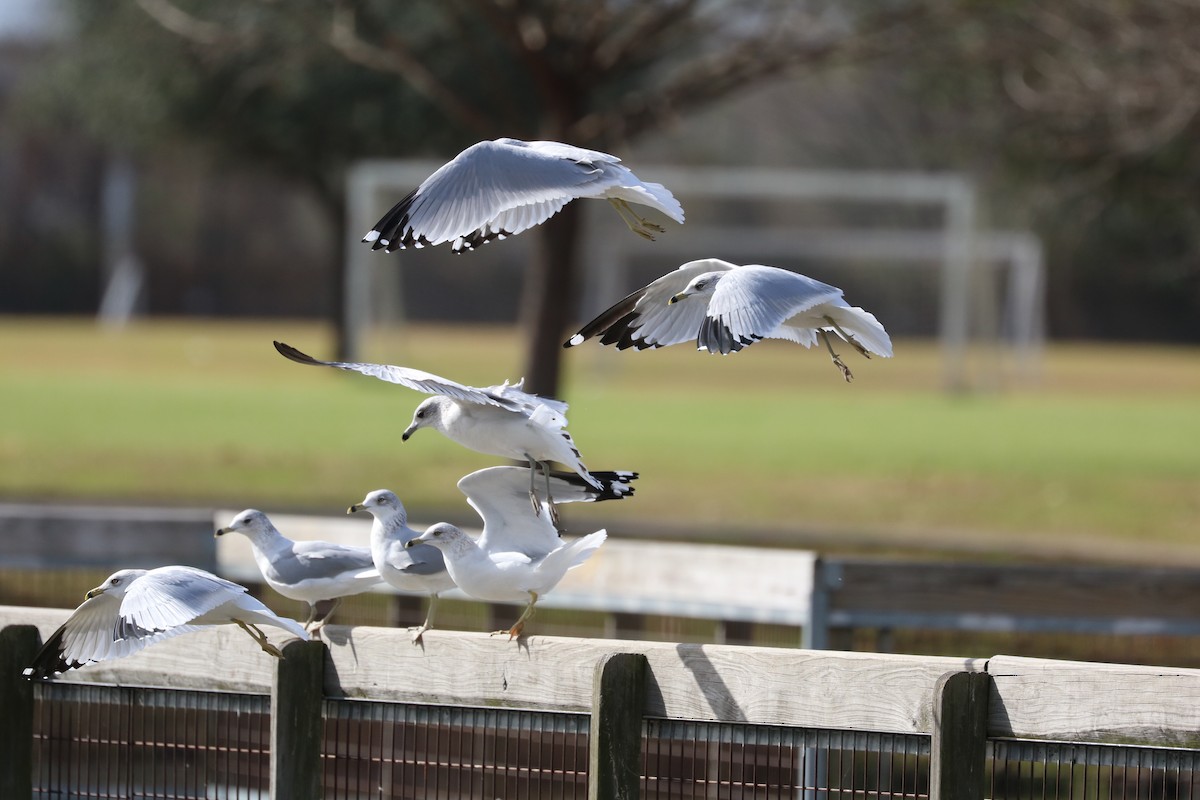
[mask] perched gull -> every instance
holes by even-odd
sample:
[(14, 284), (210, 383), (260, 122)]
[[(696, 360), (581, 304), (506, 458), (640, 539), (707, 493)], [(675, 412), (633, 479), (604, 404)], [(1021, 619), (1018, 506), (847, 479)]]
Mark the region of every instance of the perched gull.
[(811, 348), (820, 336), (847, 382), (854, 376), (830, 344), (830, 333), (846, 341), (864, 356), (893, 356), (890, 338), (875, 316), (861, 308), (848, 306), (840, 289), (787, 270), (761, 265), (740, 266), (716, 259), (690, 261), (622, 299), (585, 326), (563, 345), (570, 348), (598, 335), (602, 345), (615, 344), (618, 349), (662, 347), (695, 339), (698, 349), (726, 355), (764, 338), (785, 339)]
[[(548, 486), (550, 479), (549, 462), (558, 462), (568, 467), (598, 491), (602, 486), (588, 471), (566, 427), (566, 403), (521, 391), (521, 382), (481, 388), (470, 387), (415, 369), (381, 364), (321, 361), (277, 340), (274, 345), (283, 356), (302, 364), (331, 367), (360, 373), (432, 395), (416, 408), (412, 422), (402, 435), (404, 442), (419, 428), (430, 427), (469, 449), (491, 455), (525, 461), (541, 468)], [(535, 490), (535, 473), (530, 470), (529, 499), (535, 511), (540, 513), (541, 503)], [(552, 499), (549, 504), (551, 519), (558, 520)]]
[(614, 156), (561, 143), (503, 138), (474, 144), (432, 174), (377, 222), (361, 241), (388, 252), (411, 246), (420, 247), (450, 242), (455, 253), (522, 232), (543, 222), (576, 198), (606, 198), (633, 232), (649, 240), (664, 228), (636, 214), (629, 203), (649, 205), (682, 225), (684, 210), (668, 190), (660, 184), (642, 182)]
[[(457, 485), (484, 521), (483, 531), (477, 543), (456, 527), (444, 523), (432, 526), (410, 545), (426, 542), (444, 551), (450, 575), (464, 592), (481, 600), (527, 603), (525, 610), (509, 631), (510, 639), (519, 636), (540, 596), (551, 590), (571, 567), (581, 564), (607, 537), (603, 530), (566, 544), (547, 517), (531, 512), (525, 498), (526, 468), (501, 466), (480, 470), (463, 477)], [(605, 488), (598, 491), (571, 473), (555, 473), (549, 489), (557, 502), (588, 502), (622, 498), (634, 492), (630, 483), (638, 474), (630, 472), (595, 472)]]
[(125, 657), (157, 642), (210, 625), (236, 624), (248, 633), (264, 651), (275, 657), (282, 657), (280, 650), (270, 643), (257, 625), (275, 625), (304, 640), (310, 638), (304, 628), (293, 620), (280, 617), (247, 593), (244, 587), (195, 568), (184, 566), (167, 566), (150, 570), (128, 569), (115, 572), (99, 586), (87, 592), (85, 600), (70, 617), (49, 639), (23, 674), (27, 677), (39, 679), (96, 662)]
[(399, 499), (392, 491), (378, 490), (368, 494), (363, 501), (348, 507), (347, 514), (367, 510), (373, 517), (370, 553), (379, 575), (391, 586), (405, 592), (429, 594), (430, 602), (426, 620), (414, 630), (412, 640), (414, 644), (420, 643), (424, 633), (432, 627), (439, 592), (453, 588), (455, 584), (446, 569), (442, 555), (437, 549), (429, 546), (405, 547), (420, 534), (407, 525), (407, 513)]
[(344, 596), (358, 594), (381, 582), (380, 574), (375, 568), (370, 549), (320, 541), (294, 541), (282, 535), (265, 513), (248, 508), (236, 516), (228, 526), (216, 530), (216, 536), (237, 532), (244, 534), (250, 541), (255, 561), (268, 585), (282, 596), (309, 603), (309, 614), (304, 624), (305, 629), (319, 630), (332, 616)]
[(486, 601), (508, 603), (526, 603), (525, 609), (508, 631), (496, 631), (493, 635), (508, 633), (511, 640), (520, 636), (540, 597), (555, 587), (568, 570), (583, 563), (600, 547), (608, 534), (602, 529), (570, 542), (560, 542), (556, 548), (538, 558), (528, 556), (516, 549), (518, 543), (506, 543), (493, 531), (489, 552), (485, 551), (462, 530), (448, 523), (436, 523), (411, 543), (427, 543), (440, 549), (445, 556), (448, 570), (460, 588), (470, 596)]

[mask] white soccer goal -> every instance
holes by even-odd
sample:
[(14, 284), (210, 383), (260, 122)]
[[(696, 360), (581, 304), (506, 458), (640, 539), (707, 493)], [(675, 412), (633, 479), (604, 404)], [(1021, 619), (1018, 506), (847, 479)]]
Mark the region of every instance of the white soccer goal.
[[(582, 252), (586, 264), (584, 317), (599, 311), (640, 284), (631, 276), (630, 262), (651, 255), (663, 264), (657, 275), (690, 259), (715, 256), (743, 264), (769, 255), (777, 266), (796, 268), (798, 260), (871, 263), (887, 268), (935, 265), (938, 270), (937, 330), (943, 356), (943, 383), (948, 390), (962, 390), (977, 384), (968, 370), (967, 350), (973, 338), (1002, 346), (1013, 354), (1019, 378), (1035, 375), (1044, 337), (1044, 284), (1041, 243), (1030, 233), (977, 231), (977, 190), (960, 174), (940, 173), (659, 167), (638, 165), (639, 176), (668, 186), (690, 212), (687, 225), (678, 229), (673, 225), (652, 244), (627, 234), (605, 204), (591, 202)], [(348, 171), (348, 227), (345, 310), (346, 340), (353, 353), (369, 323), (402, 319), (403, 266), (394, 263), (381, 270), (380, 258), (413, 262), (431, 257), (428, 251), (405, 251), (382, 256), (358, 241), (357, 231), (365, 232), (383, 212), (440, 165), (426, 161), (363, 161)], [(803, 228), (788, 223), (788, 209), (799, 205), (844, 204), (925, 210), (936, 221), (935, 226), (903, 228)], [(528, 233), (461, 258), (480, 259), (502, 253), (520, 265), (532, 250)], [(730, 225), (711, 209), (730, 204), (758, 211), (753, 220)], [(999, 291), (995, 270), (1007, 270), (1007, 280)], [(887, 309), (870, 309), (886, 321)], [(695, 206), (709, 207), (705, 212), (692, 213)]]

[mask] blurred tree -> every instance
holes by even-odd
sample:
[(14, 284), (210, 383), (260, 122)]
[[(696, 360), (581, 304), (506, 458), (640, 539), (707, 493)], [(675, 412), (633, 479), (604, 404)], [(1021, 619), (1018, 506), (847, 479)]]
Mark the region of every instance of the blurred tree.
[[(127, 148), (179, 133), (206, 141), (235, 156), (254, 159), (306, 183), (326, 207), (340, 247), (330, 254), (330, 291), (340, 298), (343, 230), (343, 169), (351, 160), (367, 156), (399, 156), (432, 149), (448, 155), (477, 140), (502, 136), (551, 139), (612, 152), (634, 137), (765, 79), (793, 70), (898, 56), (931, 46), (942, 4), (760, 0), (455, 0), (398, 4), (382, 0), (281, 3), (262, 0), (76, 0), (79, 38), (51, 81), (92, 130)], [(580, 216), (570, 206), (536, 232), (543, 242), (528, 271), (522, 313), (527, 332), (526, 387), (539, 392), (556, 392), (561, 341), (575, 309)]]
[[(958, 34), (946, 38), (942, 52), (919, 54), (910, 63), (911, 97), (942, 110), (942, 140), (969, 139), (968, 163), (983, 167), (1025, 199), (1025, 223), (1037, 228), (1050, 247), (1051, 313), (1055, 333), (1092, 338), (1200, 339), (1200, 178), (1200, 4), (1170, 0), (1145, 4), (1120, 0), (1067, 0), (1050, 4), (1031, 0), (1011, 0), (1005, 3), (963, 4), (945, 20)], [(948, 60), (959, 68), (944, 69)]]

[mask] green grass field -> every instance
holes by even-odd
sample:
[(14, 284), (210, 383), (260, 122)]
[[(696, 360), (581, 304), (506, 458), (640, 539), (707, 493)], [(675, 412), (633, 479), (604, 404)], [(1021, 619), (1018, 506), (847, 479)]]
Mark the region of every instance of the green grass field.
[[(763, 343), (734, 357), (710, 357), (682, 347), (647, 353), (619, 353), (588, 345), (565, 353), (572, 433), (592, 469), (633, 468), (643, 473), (634, 500), (568, 511), (572, 529), (605, 524), (613, 534), (638, 533), (874, 551), (966, 551), (981, 555), (1200, 564), (1200, 349), (1056, 346), (1047, 352), (1038, 382), (1024, 387), (956, 395), (941, 393), (939, 355), (930, 344), (900, 341), (893, 360), (848, 359), (857, 379), (847, 386), (824, 354), (781, 343)], [(400, 435), (422, 395), (357, 375), (298, 366), (276, 355), (270, 341), (278, 338), (320, 357), (333, 352), (327, 328), (307, 323), (147, 322), (119, 331), (100, 330), (89, 320), (0, 318), (0, 497), (11, 501), (120, 502), (339, 512), (373, 488), (393, 488), (404, 498), (415, 521), (474, 519), (454, 484), (466, 472), (496, 463), (425, 430), (401, 444)], [(366, 357), (425, 369), (477, 386), (520, 377), (519, 341), (511, 329), (411, 327), (373, 337)]]

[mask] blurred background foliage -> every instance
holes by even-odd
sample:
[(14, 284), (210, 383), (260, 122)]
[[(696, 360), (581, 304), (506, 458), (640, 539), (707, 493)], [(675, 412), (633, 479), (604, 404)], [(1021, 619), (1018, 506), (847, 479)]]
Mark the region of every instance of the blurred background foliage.
[[(889, 3), (767, 0), (455, 0), (398, 4), (376, 0), (287, 3), (262, 0), (70, 0), (53, 35), (5, 39), (0, 74), (0, 312), (69, 313), (93, 311), (103, 288), (99, 198), (105, 171), (115, 158), (132, 159), (139, 176), (136, 247), (151, 272), (143, 309), (152, 314), (316, 316), (334, 319), (340, 311), (341, 271), (344, 229), (344, 169), (361, 157), (447, 157), (475, 140), (503, 135), (557, 139), (619, 152), (630, 163), (962, 170), (981, 185), (986, 225), (1035, 229), (1048, 247), (1050, 333), (1056, 337), (1200, 342), (1200, 224), (1199, 209), (1200, 8), (1185, 2), (912, 0)], [(554, 343), (575, 312), (572, 242), (542, 247), (521, 307), (531, 340)], [(557, 367), (532, 369), (531, 386), (557, 387)]]

